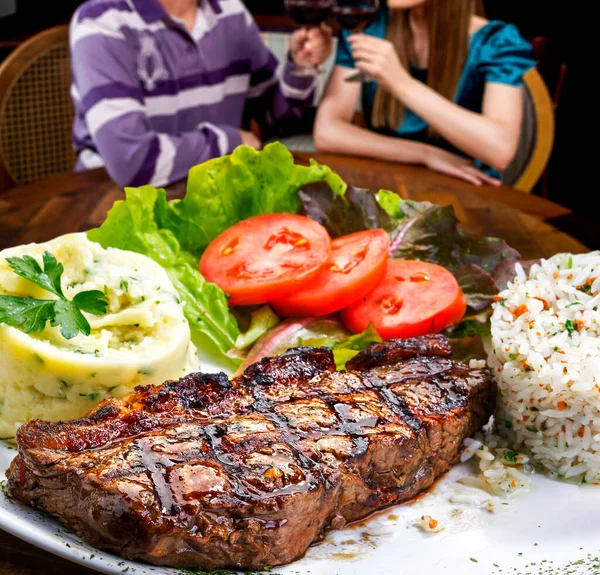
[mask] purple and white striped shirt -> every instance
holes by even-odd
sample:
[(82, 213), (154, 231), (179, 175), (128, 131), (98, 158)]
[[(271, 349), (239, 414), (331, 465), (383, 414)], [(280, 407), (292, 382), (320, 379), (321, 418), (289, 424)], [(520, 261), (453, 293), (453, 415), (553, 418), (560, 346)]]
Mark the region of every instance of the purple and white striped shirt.
[(75, 105), (74, 142), (78, 155), (76, 170), (105, 166), (113, 180), (122, 186), (154, 185), (160, 186), (185, 178), (190, 168), (211, 158), (227, 154), (242, 142), (238, 132), (246, 112), (251, 114), (266, 128), (274, 129), (300, 122), (314, 100), (315, 79), (293, 76), (295, 65), (290, 58), (282, 66), (264, 44), (254, 21), (240, 0), (200, 0), (194, 31), (189, 32), (183, 23), (168, 15), (158, 0), (88, 0), (77, 10), (71, 24), (71, 43), (73, 82), (72, 94)]

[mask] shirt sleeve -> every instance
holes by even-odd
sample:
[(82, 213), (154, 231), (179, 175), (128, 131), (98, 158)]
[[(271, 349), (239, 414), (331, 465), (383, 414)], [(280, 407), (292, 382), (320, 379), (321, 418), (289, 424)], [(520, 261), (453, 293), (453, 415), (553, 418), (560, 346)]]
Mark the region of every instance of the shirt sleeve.
[(519, 87), (523, 85), (523, 75), (537, 64), (532, 47), (526, 40), (522, 38), (514, 25), (497, 22), (496, 26), (490, 26), (490, 30), (481, 47), (480, 59), (480, 69), (485, 81), (504, 84), (512, 86)]
[(355, 68), (355, 64), (350, 45), (348, 41), (348, 37), (349, 33), (347, 31), (343, 31), (339, 38), (335, 64), (338, 66), (349, 68)]
[(310, 128), (311, 116), (314, 112), (314, 104), (317, 82), (316, 78), (299, 76), (294, 73), (299, 69), (289, 54), (284, 62), (280, 63), (261, 38), (260, 31), (249, 13), (246, 13), (246, 22), (248, 27), (245, 37), (245, 49), (250, 55), (251, 74), (248, 101), (250, 115), (261, 125), (263, 141), (274, 135), (282, 136)]
[(73, 79), (73, 95), (76, 112), (84, 121), (96, 151), (100, 155), (111, 178), (121, 186), (136, 186), (148, 184), (160, 186), (185, 178), (190, 168), (209, 159), (230, 153), (242, 140), (235, 126), (201, 123), (195, 131), (188, 131), (176, 136), (157, 132), (152, 127), (144, 100), (144, 94), (137, 76), (137, 47), (133, 45), (134, 40), (122, 34), (118, 28), (112, 29), (92, 18), (83, 17), (78, 11), (73, 18), (70, 32)]

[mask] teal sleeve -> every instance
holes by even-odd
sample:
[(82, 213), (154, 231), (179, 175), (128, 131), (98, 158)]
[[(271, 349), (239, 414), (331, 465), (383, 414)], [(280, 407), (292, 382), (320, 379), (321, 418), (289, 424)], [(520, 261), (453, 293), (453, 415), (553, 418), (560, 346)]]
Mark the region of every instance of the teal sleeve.
[(537, 64), (531, 45), (523, 39), (514, 25), (510, 24), (499, 23), (498, 26), (493, 27), (482, 46), (480, 54), (480, 70), (486, 82), (499, 83), (519, 87), (523, 85), (523, 75)]
[(354, 59), (352, 55), (351, 47), (348, 41), (348, 31), (343, 31), (339, 38), (337, 51), (335, 64), (342, 67), (351, 68), (355, 67)]

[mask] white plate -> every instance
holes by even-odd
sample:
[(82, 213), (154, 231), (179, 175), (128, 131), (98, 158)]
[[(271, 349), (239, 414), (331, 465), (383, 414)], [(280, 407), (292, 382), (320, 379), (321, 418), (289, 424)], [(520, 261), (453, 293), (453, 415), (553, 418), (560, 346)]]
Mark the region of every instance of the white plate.
[[(491, 514), (485, 509), (490, 497), (484, 492), (458, 484), (455, 480), (470, 472), (468, 465), (458, 465), (440, 481), (432, 492), (415, 503), (390, 509), (363, 523), (328, 535), (324, 542), (311, 548), (303, 559), (289, 566), (273, 568), (273, 572), (282, 575), (430, 575), (441, 573), (456, 575), (557, 575), (567, 573), (571, 575), (600, 575), (600, 544), (600, 487), (579, 487), (550, 480), (540, 475), (534, 476), (534, 490), (500, 507), (503, 513)], [(133, 573), (137, 575), (181, 575), (181, 570), (159, 568), (128, 561), (93, 548), (48, 517), (6, 497), (4, 488), (0, 497), (0, 528), (30, 543), (67, 559), (107, 574)], [(427, 514), (438, 520), (445, 529), (437, 534), (424, 533), (416, 525), (418, 518)], [(17, 451), (0, 441), (0, 479), (5, 480), (4, 472)], [(470, 499), (471, 503), (452, 503), (458, 497)], [(205, 362), (204, 370), (210, 370)]]
[[(411, 505), (392, 508), (359, 525), (329, 534), (324, 542), (310, 549), (305, 558), (287, 567), (273, 569), (273, 573), (284, 575), (367, 575), (382, 574), (406, 575), (443, 573), (461, 575), (531, 574), (536, 575), (600, 575), (600, 560), (594, 561), (600, 554), (600, 523), (598, 519), (600, 508), (600, 489), (593, 487), (579, 487), (555, 482), (541, 476), (534, 477), (534, 491), (510, 502), (503, 513), (493, 515), (485, 510), (486, 493), (456, 484), (456, 479), (469, 472), (468, 466), (459, 465), (438, 483), (432, 493)], [(25, 541), (70, 560), (107, 574), (134, 573), (138, 575), (181, 575), (181, 570), (158, 568), (124, 560), (114, 555), (96, 550), (46, 516), (7, 498), (3, 491), (0, 500), (0, 527)], [(425, 513), (439, 520), (444, 530), (436, 534), (423, 533), (414, 523)], [(0, 467), (5, 469), (16, 452), (0, 444)], [(474, 504), (451, 504), (449, 498), (458, 494), (474, 496)]]

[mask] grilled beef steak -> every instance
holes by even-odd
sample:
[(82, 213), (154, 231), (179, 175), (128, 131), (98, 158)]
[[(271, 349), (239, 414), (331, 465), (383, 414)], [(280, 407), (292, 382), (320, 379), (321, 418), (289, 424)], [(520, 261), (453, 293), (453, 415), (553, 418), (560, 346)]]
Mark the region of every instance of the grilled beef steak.
[(225, 375), (194, 374), (175, 382), (139, 388), (124, 400), (107, 399), (85, 418), (69, 422), (32, 421), (18, 429), (19, 454), (9, 469), (9, 491), (22, 502), (47, 511), (95, 546), (158, 565), (186, 567), (253, 569), (295, 561), (329, 528), (339, 528), (384, 507), (410, 499), (428, 487), (458, 459), (462, 440), (483, 425), (494, 410), (495, 386), (487, 370), (474, 370), (451, 360), (447, 341), (438, 335), (375, 345), (354, 358), (345, 372), (337, 372), (329, 349), (299, 348), (250, 366), (244, 374), (230, 382)]

